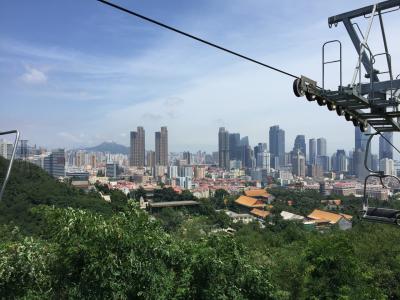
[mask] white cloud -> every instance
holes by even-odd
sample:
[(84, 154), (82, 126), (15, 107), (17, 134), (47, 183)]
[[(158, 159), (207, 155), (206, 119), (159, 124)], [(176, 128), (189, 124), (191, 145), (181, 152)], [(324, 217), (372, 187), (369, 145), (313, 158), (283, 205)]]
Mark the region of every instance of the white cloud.
[(48, 79), (45, 73), (39, 70), (32, 67), (27, 66), (26, 68), (26, 72), (21, 76), (21, 78), (25, 83), (32, 84), (42, 84), (46, 83)]
[[(301, 98), (294, 97), (291, 89), (292, 79), (267, 69), (256, 66), (192, 41), (161, 31), (161, 40), (135, 54), (119, 54), (115, 52), (86, 52), (84, 48), (73, 50), (63, 47), (28, 45), (16, 42), (0, 40), (0, 52), (19, 54), (29, 65), (51, 65), (52, 82), (39, 91), (27, 90), (30, 99), (35, 95), (41, 102), (34, 104), (46, 106), (46, 99), (61, 100), (56, 104), (71, 103), (61, 113), (64, 119), (76, 118), (67, 125), (72, 135), (65, 133), (59, 134), (53, 142), (58, 145), (69, 145), (75, 143), (89, 144), (88, 138), (94, 139), (95, 143), (108, 139), (114, 139), (128, 145), (129, 137), (128, 133), (139, 125), (144, 126), (147, 134), (146, 147), (151, 148), (154, 141), (154, 132), (161, 126), (168, 126), (170, 137), (171, 150), (196, 149), (216, 150), (218, 126), (225, 126), (230, 131), (248, 135), (252, 144), (267, 140), (269, 126), (279, 124), (286, 132), (286, 147), (291, 149), (296, 134), (305, 134), (307, 138), (325, 136), (328, 140), (328, 151), (332, 152), (339, 148), (352, 149), (354, 142), (354, 127), (335, 114)], [(355, 51), (342, 25), (329, 29), (326, 23), (327, 16), (358, 6), (352, 2), (341, 0), (341, 5), (311, 2), (312, 14), (307, 9), (307, 14), (290, 4), (280, 4), (278, 11), (266, 18), (265, 13), (270, 5), (256, 0), (241, 6), (241, 0), (235, 0), (222, 15), (228, 22), (221, 22), (221, 17), (207, 14), (189, 20), (182, 28), (239, 52), (298, 75), (302, 74), (321, 82), (321, 44), (327, 40), (339, 38), (343, 43), (343, 81), (346, 85), (351, 79), (356, 61)], [(28, 68), (23, 81), (37, 83), (47, 82), (46, 71)], [(389, 20), (386, 28), (392, 50), (399, 47), (396, 37), (399, 19)], [(338, 74), (336, 69), (327, 69), (327, 88), (337, 86)], [(124, 30), (121, 39), (144, 38), (143, 28), (147, 30), (147, 25), (133, 34)], [(370, 46), (380, 49), (374, 40), (382, 41), (376, 28), (371, 34)], [(250, 21), (241, 23), (239, 29), (233, 26), (241, 14), (252, 16)], [(399, 70), (399, 55), (393, 50), (394, 69)], [(77, 136), (83, 127), (87, 137)], [(59, 123), (54, 123), (54, 132), (60, 131)], [(116, 33), (121, 31), (118, 27), (113, 27)], [(360, 26), (365, 25), (365, 21), (361, 18)], [(97, 100), (94, 104), (85, 100)], [(128, 27), (134, 21), (128, 20)], [(48, 109), (58, 109), (57, 105)], [(298, 16), (288, 18), (299, 12)]]

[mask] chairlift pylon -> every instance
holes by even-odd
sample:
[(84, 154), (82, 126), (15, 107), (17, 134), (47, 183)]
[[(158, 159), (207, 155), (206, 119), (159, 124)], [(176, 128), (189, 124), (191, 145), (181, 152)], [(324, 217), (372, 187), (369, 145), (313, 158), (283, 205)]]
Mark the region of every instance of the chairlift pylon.
[(12, 130), (10, 131), (0, 132), (0, 136), (3, 135), (15, 134), (15, 139), (13, 147), (12, 155), (11, 155), (9, 163), (0, 191), (0, 202), (2, 199), (3, 195), (5, 191), (6, 186), (10, 176), (12, 167), (15, 157), (17, 147), (20, 135), (19, 131), (17, 130)]
[[(385, 187), (383, 180), (387, 178), (395, 178), (400, 184), (400, 179), (396, 176), (384, 174), (383, 172), (369, 169), (367, 161), (371, 140), (375, 135), (387, 132), (400, 132), (400, 112), (398, 108), (400, 101), (400, 74), (394, 80), (391, 57), (388, 48), (382, 15), (386, 13), (397, 11), (400, 7), (400, 0), (388, 0), (328, 18), (328, 27), (337, 26), (339, 22), (343, 23), (350, 37), (357, 52), (358, 58), (351, 84), (343, 87), (342, 78), (342, 43), (338, 40), (326, 41), (322, 47), (322, 87), (319, 87), (315, 81), (304, 76), (294, 81), (293, 87), (294, 93), (297, 97), (306, 96), (308, 101), (316, 100), (320, 106), (326, 105), (330, 111), (336, 111), (338, 116), (343, 116), (347, 121), (351, 121), (355, 127), (359, 127), (362, 132), (366, 132), (370, 125), (376, 132), (369, 136), (364, 162), (364, 166), (371, 173), (364, 179), (364, 192), (362, 212), (362, 218), (371, 221), (390, 223), (400, 225), (400, 210), (384, 208), (369, 207), (366, 188), (368, 179), (374, 177), (379, 179), (381, 185)], [(378, 16), (385, 51), (374, 55), (368, 45), (368, 39), (374, 19)], [(334, 90), (327, 89), (325, 85), (325, 65), (339, 63), (339, 87)], [(338, 45), (339, 54), (337, 58), (328, 61), (324, 58), (326, 45)], [(380, 72), (373, 67), (377, 56), (386, 56), (387, 70)], [(362, 33), (358, 24), (351, 20), (362, 16), (369, 18), (366, 33)], [(366, 70), (365, 78), (369, 79), (369, 82), (362, 82), (362, 67)], [(381, 81), (379, 77), (384, 74), (389, 74), (389, 80)], [(360, 36), (355, 29), (359, 30)]]

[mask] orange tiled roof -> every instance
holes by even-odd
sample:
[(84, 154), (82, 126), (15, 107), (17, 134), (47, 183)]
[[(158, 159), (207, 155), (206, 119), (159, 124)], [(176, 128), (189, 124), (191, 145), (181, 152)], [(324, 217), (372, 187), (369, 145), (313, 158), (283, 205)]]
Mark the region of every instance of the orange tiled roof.
[(330, 222), (328, 223), (335, 224), (343, 217), (347, 219), (351, 219), (352, 217), (353, 216), (342, 214), (338, 214), (330, 212), (323, 211), (321, 210), (315, 209), (312, 213), (308, 215), (308, 218), (315, 220), (326, 220)]
[(340, 214), (340, 215), (349, 220), (353, 219), (352, 218), (352, 216), (350, 215), (345, 214), (341, 213)]
[(251, 210), (250, 213), (254, 215), (265, 219), (267, 217), (270, 215), (270, 212), (262, 210), (255, 208)]
[(240, 205), (245, 206), (251, 208), (262, 208), (266, 205), (261, 201), (250, 197), (245, 196), (241, 196), (234, 202)]
[(266, 190), (262, 189), (251, 189), (253, 190), (248, 190), (244, 191), (245, 195), (251, 197), (269, 197), (270, 195)]

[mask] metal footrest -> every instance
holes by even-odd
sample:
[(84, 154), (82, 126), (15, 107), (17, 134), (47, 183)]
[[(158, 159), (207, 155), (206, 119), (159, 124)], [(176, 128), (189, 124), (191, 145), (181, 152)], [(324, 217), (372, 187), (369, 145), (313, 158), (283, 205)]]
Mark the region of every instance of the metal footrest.
[(366, 220), (371, 221), (400, 225), (400, 210), (384, 208), (380, 208), (370, 207), (364, 213), (362, 218)]

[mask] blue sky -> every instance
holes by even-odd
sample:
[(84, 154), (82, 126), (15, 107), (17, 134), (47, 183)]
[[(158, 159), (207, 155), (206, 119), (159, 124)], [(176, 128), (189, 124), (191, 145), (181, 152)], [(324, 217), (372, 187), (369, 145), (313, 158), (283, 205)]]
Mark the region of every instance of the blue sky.
[[(218, 127), (224, 126), (230, 131), (248, 135), (252, 144), (267, 141), (269, 127), (278, 123), (286, 132), (287, 148), (291, 148), (296, 134), (305, 134), (307, 138), (325, 136), (328, 140), (328, 150), (332, 152), (338, 148), (352, 149), (354, 142), (354, 127), (325, 109), (292, 96), (292, 79), (208, 47), (107, 7), (94, 0), (36, 0), (3, 1), (0, 13), (0, 129), (19, 128), (24, 138), (34, 143), (50, 147), (73, 147), (96, 144), (106, 140), (111, 140), (128, 145), (129, 131), (139, 126), (145, 126), (148, 149), (153, 148), (155, 130), (168, 125), (171, 151), (195, 150), (202, 149), (211, 151), (216, 149)], [(329, 16), (372, 3), (365, 1), (264, 1), (260, 0), (190, 1), (114, 1), (119, 4), (166, 23), (298, 75), (303, 74), (321, 81), (321, 46), (324, 41), (339, 38), (344, 44), (344, 74), (345, 82), (350, 80), (356, 60), (355, 53), (342, 25), (329, 29), (326, 22)], [(399, 12), (385, 16), (394, 68), (400, 74), (400, 41), (395, 29), (400, 27)], [(374, 27), (371, 37), (371, 45), (379, 52), (382, 47), (378, 42), (378, 28)], [(335, 70), (330, 71), (329, 84), (336, 86)], [(361, 28), (367, 27), (364, 18), (359, 19)]]

